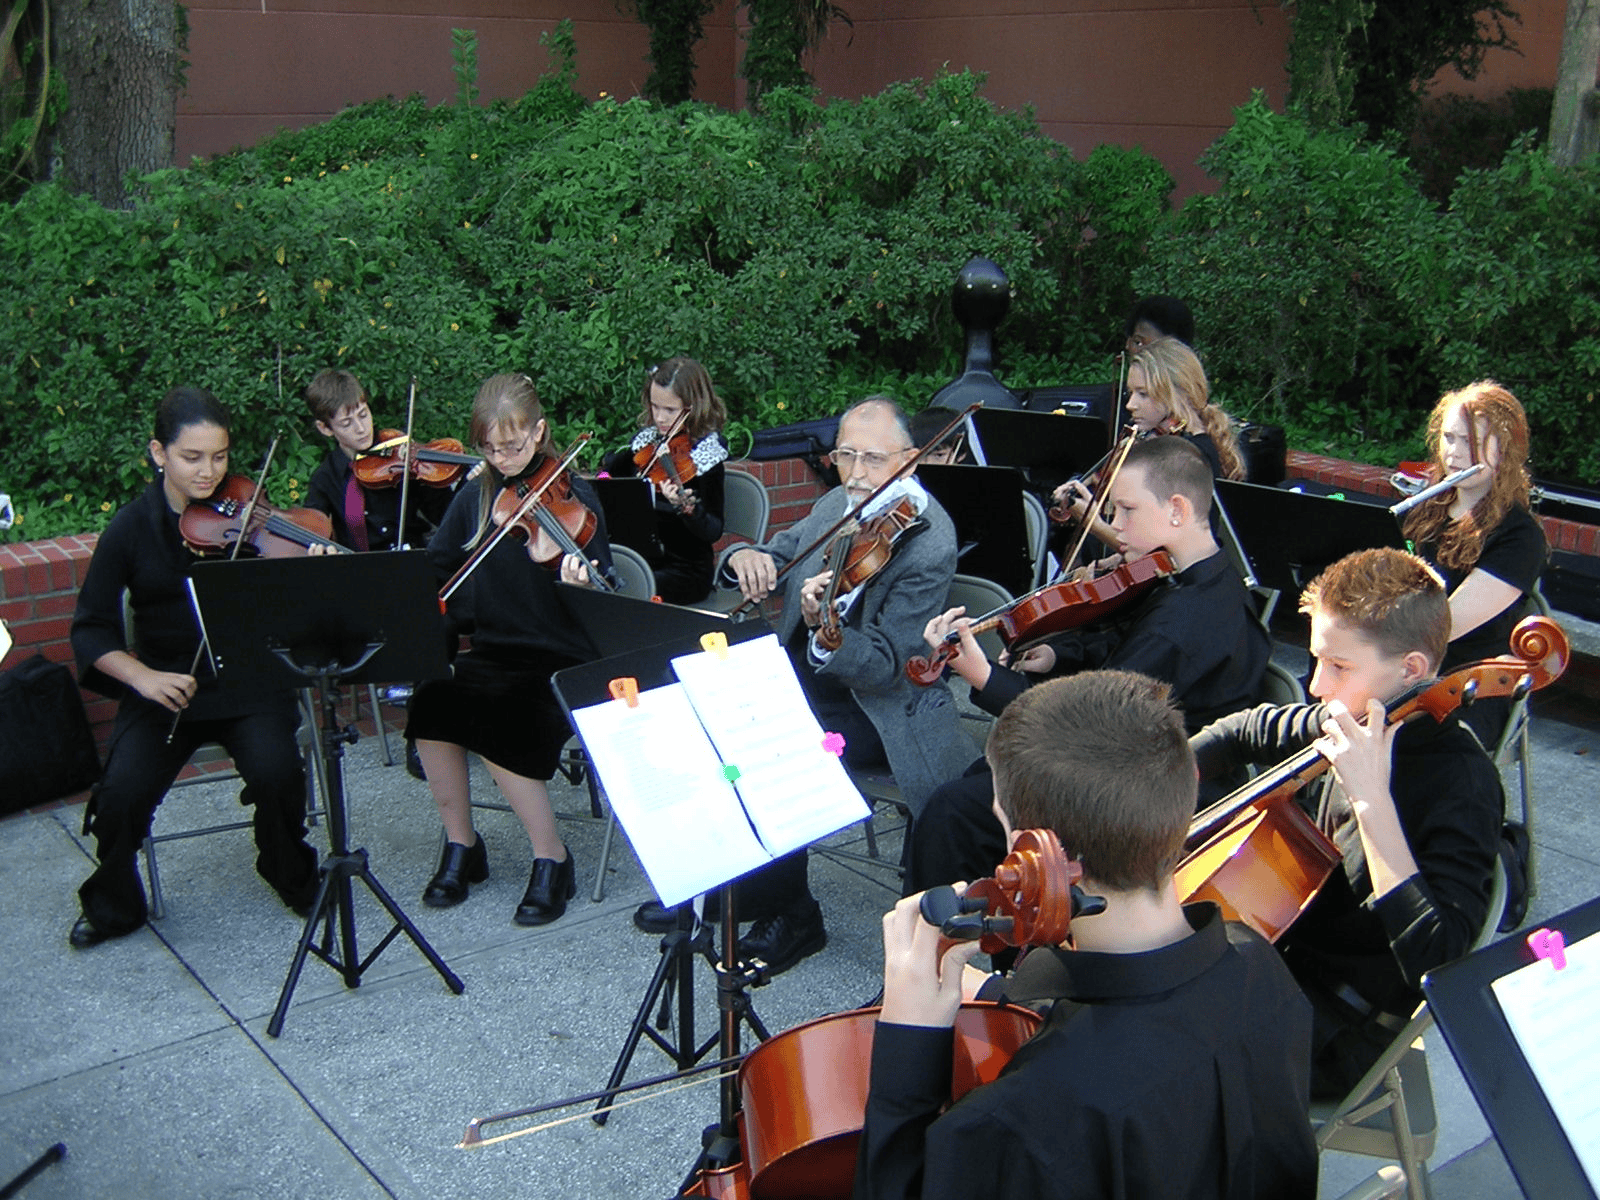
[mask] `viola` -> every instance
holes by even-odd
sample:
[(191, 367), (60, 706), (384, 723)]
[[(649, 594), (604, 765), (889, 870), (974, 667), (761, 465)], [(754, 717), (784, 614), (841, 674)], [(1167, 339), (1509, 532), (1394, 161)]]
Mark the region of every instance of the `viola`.
[[(880, 1009), (870, 1008), (831, 1015), (778, 1034), (750, 1052), (739, 1070), (741, 1162), (703, 1174), (684, 1195), (741, 1199), (749, 1197), (848, 1197), (851, 1192), (859, 1136), (864, 1120), (873, 1037)], [(952, 941), (979, 938), (981, 947), (992, 952), (1006, 946), (1059, 944), (1068, 938), (1070, 917), (1103, 910), (1103, 900), (1085, 896), (1077, 886), (1082, 865), (1068, 860), (1052, 830), (1020, 832), (1012, 850), (991, 879), (975, 881), (960, 898), (949, 888), (933, 889), (922, 900), (922, 913)], [(952, 1100), (998, 1077), (1013, 1055), (1037, 1030), (1043, 1020), (1030, 1009), (975, 1000), (962, 1005), (955, 1024)]]
[[(1195, 816), (1186, 839), (1184, 856), (1176, 871), (1178, 892), (1183, 901), (1216, 900), (1227, 919), (1242, 921), (1274, 942), (1308, 906), (1341, 859), (1339, 851), (1311, 817), (1292, 799), (1300, 788), (1326, 771), (1330, 764), (1320, 751), (1310, 746)], [(1387, 725), (1406, 723), (1428, 715), (1441, 722), (1461, 705), (1486, 697), (1518, 696), (1548, 685), (1562, 674), (1569, 659), (1568, 639), (1558, 624), (1544, 616), (1532, 616), (1519, 623), (1510, 637), (1511, 654), (1464, 666), (1441, 678), (1416, 685), (1391, 705), (1384, 719)]]
[[(997, 628), (1008, 649), (1016, 650), (1053, 635), (1077, 628), (1113, 613), (1149, 590), (1161, 579), (1174, 574), (1177, 568), (1167, 551), (1161, 550), (1121, 565), (1094, 580), (1048, 584), (977, 620), (970, 626), (974, 636)], [(960, 653), (960, 633), (952, 632), (940, 647), (927, 656), (914, 656), (906, 662), (906, 676), (919, 686), (929, 686), (940, 678), (946, 665)]]
[(839, 595), (848, 594), (864, 584), (888, 565), (900, 540), (921, 523), (911, 498), (904, 498), (875, 516), (837, 534), (825, 551), (826, 569), (833, 573), (821, 597), (822, 621), (817, 634), (818, 643), (831, 653), (842, 645), (842, 632), (836, 602)]
[(408, 473), (419, 484), (435, 487), (450, 487), (457, 483), (467, 471), (483, 460), (466, 453), (463, 443), (453, 438), (441, 438), (418, 445), (401, 430), (384, 429), (372, 448), (357, 456), (352, 468), (359, 483), (365, 488), (378, 489), (398, 486)]
[(259, 557), (289, 557), (306, 555), (313, 546), (331, 547), (338, 552), (347, 552), (331, 540), (331, 520), (327, 514), (308, 508), (279, 509), (259, 498), (249, 514), (248, 530), (241, 527), (256, 487), (248, 477), (229, 475), (208, 499), (190, 503), (178, 520), (182, 538), (196, 554), (232, 554), (237, 546), (249, 545)]

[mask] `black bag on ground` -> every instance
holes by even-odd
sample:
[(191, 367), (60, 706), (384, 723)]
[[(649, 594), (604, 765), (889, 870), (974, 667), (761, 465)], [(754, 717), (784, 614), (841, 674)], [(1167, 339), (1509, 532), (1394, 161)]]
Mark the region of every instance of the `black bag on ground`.
[(101, 775), (101, 766), (78, 688), (70, 670), (37, 654), (20, 665), (0, 673), (0, 814), (10, 813), (65, 797), (91, 786)]

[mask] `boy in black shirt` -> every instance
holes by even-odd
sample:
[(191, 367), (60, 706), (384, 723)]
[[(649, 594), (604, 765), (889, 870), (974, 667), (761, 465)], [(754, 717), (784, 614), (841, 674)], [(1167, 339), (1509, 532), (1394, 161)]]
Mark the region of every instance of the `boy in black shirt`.
[(1487, 916), (1503, 811), (1500, 777), (1476, 737), (1452, 715), (1385, 727), (1384, 708), (1410, 686), (1431, 679), (1445, 653), (1451, 629), (1448, 599), (1440, 580), (1422, 560), (1394, 549), (1360, 551), (1332, 565), (1307, 587), (1299, 607), (1311, 617), (1310, 650), (1316, 662), (1310, 691), (1323, 705), (1263, 706), (1212, 723), (1192, 739), (1202, 777), (1246, 763), (1273, 764), (1316, 742), (1333, 768), (1302, 800), (1343, 853), (1343, 862), (1278, 944), (1315, 1010), (1313, 1096), (1342, 1096), (1366, 1072), (1421, 1000), (1421, 975), (1468, 952)]
[[(305, 388), (304, 398), (318, 432), (334, 442), (308, 483), (306, 505), (331, 516), (334, 540), (346, 548), (359, 551), (395, 549), (399, 531), (400, 487), (367, 489), (358, 482), (352, 466), (357, 456), (371, 449), (375, 442), (374, 423), (366, 391), (351, 372), (327, 368), (319, 372)], [(449, 505), (452, 489), (417, 485), (414, 479), (409, 490), (406, 542), (414, 546), (424, 546)]]
[[(1134, 671), (1168, 684), (1190, 731), (1258, 700), (1271, 645), (1244, 584), (1211, 535), (1212, 474), (1200, 452), (1179, 437), (1159, 437), (1134, 444), (1111, 489), (1113, 524), (1123, 556), (1131, 560), (1165, 549), (1178, 572), (1105, 621), (1060, 635), (1026, 651), (1013, 666), (990, 663), (967, 628), (962, 609), (952, 609), (928, 623), (924, 638), (935, 647), (954, 629), (962, 634), (961, 651), (951, 668), (971, 686), (974, 703), (996, 716), (1041, 674), (1064, 675), (1095, 667)], [(944, 883), (987, 875), (1006, 851), (999, 826), (990, 813), (991, 784), (981, 759), (967, 774), (938, 788), (914, 823), (906, 880), (907, 894)], [(1221, 787), (1201, 794), (1207, 801), (1223, 794)]]
[(1002, 1200), (1166, 1196), (1292, 1199), (1316, 1194), (1317, 1166), (1306, 1103), (1309, 1011), (1270, 945), (1242, 926), (1225, 924), (1211, 903), (1181, 907), (1173, 877), (1196, 796), (1195, 768), (1180, 715), (1167, 700), (1165, 686), (1128, 672), (1092, 672), (1031, 688), (1002, 713), (989, 738), (996, 817), (1007, 828), (1050, 828), (1084, 869), (1083, 889), (1106, 900), (1104, 912), (1071, 921), (1072, 947), (1037, 947), (1008, 980), (993, 976), (979, 996), (1046, 1006), (1046, 1022), (992, 1083), (972, 1091), (941, 1115), (951, 1087), (953, 1024), (974, 942), (938, 955), (939, 931), (920, 918), (918, 897), (905, 899), (884, 918), (885, 986), (855, 1180), (856, 1200), (985, 1196)]

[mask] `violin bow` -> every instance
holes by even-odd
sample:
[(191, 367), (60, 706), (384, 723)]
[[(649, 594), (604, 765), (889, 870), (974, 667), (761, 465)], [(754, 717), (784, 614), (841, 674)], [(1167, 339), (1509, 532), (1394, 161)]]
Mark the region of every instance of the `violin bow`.
[(1099, 491), (1091, 497), (1091, 502), (1085, 510), (1080, 533), (1069, 556), (1063, 560), (1054, 578), (1058, 580), (1071, 570), (1083, 548), (1093, 526), (1094, 520), (1109, 493), (1135, 440), (1134, 431), (1130, 426), (1119, 451)]
[[(774, 587), (793, 569), (808, 558), (815, 550), (824, 545), (857, 514), (864, 511), (884, 492), (913, 470), (924, 453), (941, 442), (959, 424), (981, 407), (981, 403), (973, 403), (961, 412), (922, 446), (915, 449), (911, 457), (887, 479), (870, 493), (860, 504), (850, 508), (803, 550), (796, 554), (775, 576)], [(729, 618), (738, 619), (746, 610), (760, 602), (747, 599), (730, 611)]]
[[(690, 408), (686, 405), (684, 409), (668, 431), (657, 443), (652, 454), (650, 461), (640, 475), (645, 476), (660, 461), (672, 438), (680, 432), (690, 413)], [(674, 480), (681, 486), (683, 481), (676, 479), (676, 472), (672, 469), (669, 455), (667, 469), (674, 476)]]
[(413, 443), (413, 427), (417, 380), (413, 374), (410, 381), (405, 437), (401, 448), (402, 462), (402, 477), (399, 504), (399, 515), (395, 540), (395, 549), (403, 549), (405, 544), (404, 536), (407, 522), (409, 489), (411, 480), (411, 454)]
[[(239, 533), (228, 556), (228, 562), (237, 560), (252, 518), (264, 488), (264, 482), (281, 435), (281, 429), (274, 436), (241, 518)], [(198, 668), (207, 646), (207, 641), (202, 624), (202, 636), (197, 648), (188, 674), (192, 677)], [(179, 709), (174, 715), (165, 739), (165, 744), (170, 745), (184, 710)]]
[(440, 592), (440, 603), (447, 602), (477, 567), (490, 550), (537, 504), (551, 484), (578, 456), (593, 434), (585, 433), (580, 435), (562, 456), (557, 467), (543, 485), (530, 491), (514, 513), (491, 535), (479, 546)]

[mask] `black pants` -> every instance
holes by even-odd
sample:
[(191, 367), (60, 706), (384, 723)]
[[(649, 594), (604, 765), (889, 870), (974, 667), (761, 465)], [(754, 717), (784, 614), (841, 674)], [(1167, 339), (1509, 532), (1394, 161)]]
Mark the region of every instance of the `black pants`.
[(147, 904), (135, 857), (148, 832), (156, 809), (179, 772), (200, 745), (214, 741), (224, 745), (245, 783), (243, 802), (253, 806), (258, 873), (289, 903), (308, 903), (314, 898), (318, 875), (317, 855), (305, 840), (305, 776), (295, 736), (299, 716), (290, 695), (283, 704), (268, 711), (229, 718), (180, 721), (170, 745), (165, 742), (172, 715), (166, 709), (137, 697), (125, 699), (118, 710), (104, 774), (91, 796), (84, 830), (96, 835), (98, 866), (79, 889), (83, 912), (100, 932), (116, 935), (131, 932), (147, 919)]
[(932, 793), (912, 828), (910, 853), (906, 865), (903, 894), (909, 896), (936, 886), (990, 877), (1008, 852), (1004, 831), (993, 811), (993, 777), (986, 760), (978, 759), (962, 777), (943, 784)]

